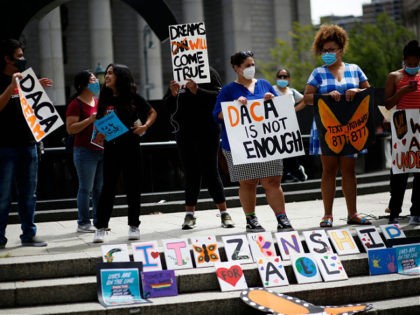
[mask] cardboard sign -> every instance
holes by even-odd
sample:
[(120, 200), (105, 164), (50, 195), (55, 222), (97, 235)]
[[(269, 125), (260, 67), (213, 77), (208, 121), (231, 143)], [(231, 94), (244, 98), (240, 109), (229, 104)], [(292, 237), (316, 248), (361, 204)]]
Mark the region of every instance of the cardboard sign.
[(195, 260), (195, 264), (197, 268), (204, 267), (209, 267), (214, 266), (215, 263), (220, 262), (220, 257), (218, 249), (218, 245), (215, 236), (208, 236), (206, 237), (192, 238), (190, 239), (192, 246)]
[(127, 244), (117, 244), (115, 245), (101, 245), (102, 256), (103, 262), (109, 263), (116, 262), (129, 262), (130, 260), (129, 254), (128, 251)]
[(355, 254), (360, 253), (359, 249), (349, 229), (338, 229), (336, 230), (328, 230), (327, 233), (338, 255), (344, 255)]
[(283, 262), (284, 261), (290, 260), (290, 254), (303, 254), (304, 252), (301, 241), (300, 242), (300, 237), (297, 231), (288, 231), (284, 232), (278, 232), (274, 234)]
[(98, 299), (101, 304), (106, 307), (111, 306), (126, 305), (146, 303), (150, 301), (143, 299), (141, 292), (140, 281), (140, 275), (142, 268), (141, 262), (121, 262), (119, 263), (98, 263), (97, 268)]
[(100, 119), (95, 121), (94, 126), (96, 127), (97, 131), (105, 135), (105, 139), (106, 141), (110, 141), (122, 135), (128, 131), (127, 127), (123, 124), (114, 111), (113, 111), (108, 114)]
[(222, 240), (224, 244), (224, 247), (228, 261), (236, 262), (242, 264), (253, 263), (254, 261), (249, 247), (249, 243), (246, 235), (232, 235), (230, 236), (222, 236)]
[(150, 298), (170, 296), (174, 296), (178, 295), (177, 283), (174, 270), (159, 270), (161, 271), (156, 271), (142, 272), (141, 277), (142, 281), (143, 295), (146, 298)]
[(386, 240), (400, 238), (404, 238), (406, 237), (405, 234), (398, 224), (389, 224), (387, 225), (380, 225), (380, 228)]
[(207, 83), (211, 82), (210, 75), (207, 47), (206, 31), (204, 22), (199, 22), (197, 23), (193, 23), (173, 25), (169, 25), (169, 32), (174, 80), (181, 84), (185, 84), (187, 79), (191, 79), (198, 83)]
[(236, 101), (221, 103), (227, 135), (229, 140), (234, 165), (268, 161), (290, 157), (303, 155), (305, 154), (301, 135), (294, 108), (294, 103), (290, 95), (283, 95), (270, 100), (264, 101), (263, 99), (253, 100), (249, 100), (249, 104), (243, 105)]
[(251, 233), (247, 235), (253, 257), (255, 262), (256, 262), (258, 258), (268, 258), (277, 256), (275, 251), (274, 244), (271, 233), (269, 232), (263, 232), (261, 233)]
[(291, 259), (292, 267), (296, 277), (298, 283), (305, 283), (322, 282), (321, 276), (317, 266), (317, 263), (314, 257), (317, 255), (305, 254), (296, 255), (292, 254)]
[(17, 78), (19, 96), (23, 114), (28, 125), (36, 141), (38, 142), (64, 124), (55, 108), (39, 81), (32, 68), (30, 68), (22, 72), (22, 78), (19, 82)]
[(257, 265), (259, 273), (262, 283), (264, 287), (274, 287), (279, 286), (290, 285), (283, 265), (280, 257), (273, 257), (271, 258), (259, 258), (257, 261)]
[(310, 253), (317, 254), (324, 254), (333, 253), (333, 251), (328, 239), (327, 235), (325, 231), (326, 230), (314, 230), (312, 231), (303, 231), (302, 233), (304, 236)]
[(344, 95), (341, 96), (340, 101), (336, 102), (330, 95), (314, 94), (314, 116), (319, 135), (321, 150), (323, 155), (347, 155), (356, 153), (364, 149), (373, 141), (375, 136), (373, 98), (374, 89), (367, 89), (363, 91), (356, 93), (352, 101), (346, 101)]
[(419, 159), (420, 155), (420, 109), (406, 109), (404, 110), (393, 110), (392, 113), (391, 125), (392, 141), (392, 170), (393, 174), (408, 173), (416, 173), (420, 172), (420, 163)]
[(395, 273), (397, 272), (397, 265), (396, 252), (394, 248), (379, 248), (377, 249), (369, 249), (367, 253), (368, 253), (368, 259), (369, 269), (370, 275), (375, 275)]
[(395, 246), (397, 261), (398, 273), (410, 275), (420, 275), (420, 243), (415, 243), (417, 244), (403, 245)]
[(164, 254), (167, 267), (167, 269), (174, 269), (172, 270), (181, 269), (186, 269), (193, 268), (192, 260), (190, 253), (190, 247), (187, 239), (168, 239), (166, 240), (162, 240), (164, 250)]
[(245, 277), (243, 273), (241, 266), (237, 263), (231, 262), (221, 262), (216, 264), (215, 265), (217, 278), (221, 289), (221, 291), (229, 291), (242, 290), (248, 288)]
[(349, 279), (344, 268), (337, 254), (326, 254), (324, 255), (318, 255), (314, 256), (316, 260), (318, 268), (319, 269), (323, 279), (325, 282), (334, 281), (344, 280)]
[(157, 241), (149, 241), (147, 242), (142, 242), (132, 243), (133, 257), (134, 261), (141, 261), (143, 264), (143, 271), (153, 271), (162, 270), (160, 255), (158, 247)]
[(386, 247), (381, 238), (380, 235), (376, 229), (375, 226), (370, 226), (365, 227), (360, 227), (356, 228), (356, 231), (359, 238), (366, 252), (370, 249), (377, 248), (382, 248)]

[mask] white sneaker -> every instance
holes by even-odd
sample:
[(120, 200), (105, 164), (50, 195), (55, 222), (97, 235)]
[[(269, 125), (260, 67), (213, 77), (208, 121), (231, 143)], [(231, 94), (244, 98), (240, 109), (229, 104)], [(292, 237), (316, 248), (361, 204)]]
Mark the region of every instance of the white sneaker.
[(95, 232), (94, 238), (93, 239), (93, 243), (102, 243), (104, 242), (104, 238), (106, 231), (105, 227), (100, 229), (97, 229)]
[(87, 224), (83, 225), (78, 225), (77, 230), (77, 232), (82, 233), (93, 233), (97, 230), (90, 224)]
[(409, 225), (420, 225), (420, 216), (410, 216)]
[(134, 226), (130, 226), (129, 228), (128, 237), (129, 240), (139, 240), (140, 238), (140, 233), (139, 228)]

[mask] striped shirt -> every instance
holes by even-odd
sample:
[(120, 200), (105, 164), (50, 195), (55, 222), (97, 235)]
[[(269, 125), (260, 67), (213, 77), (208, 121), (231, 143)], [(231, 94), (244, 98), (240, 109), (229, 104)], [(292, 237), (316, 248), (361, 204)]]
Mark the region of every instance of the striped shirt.
[(409, 109), (420, 108), (420, 73), (418, 73), (414, 76), (410, 76), (403, 70), (402, 69), (403, 75), (403, 76), (401, 80), (396, 84), (396, 91), (400, 90), (403, 86), (409, 85), (409, 81), (413, 81), (413, 80), (417, 81), (417, 90), (403, 95), (400, 99), (397, 105), (397, 109)]

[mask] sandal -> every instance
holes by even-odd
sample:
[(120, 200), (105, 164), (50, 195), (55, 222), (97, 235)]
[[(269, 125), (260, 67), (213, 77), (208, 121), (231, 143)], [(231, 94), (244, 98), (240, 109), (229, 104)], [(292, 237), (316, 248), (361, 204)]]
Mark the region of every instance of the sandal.
[(351, 216), (348, 216), (347, 220), (347, 224), (360, 225), (369, 225), (373, 224), (365, 217), (361, 217), (358, 213), (356, 213)]
[(328, 228), (332, 227), (333, 222), (333, 218), (332, 215), (327, 215), (323, 217), (320, 223), (320, 227), (323, 228)]

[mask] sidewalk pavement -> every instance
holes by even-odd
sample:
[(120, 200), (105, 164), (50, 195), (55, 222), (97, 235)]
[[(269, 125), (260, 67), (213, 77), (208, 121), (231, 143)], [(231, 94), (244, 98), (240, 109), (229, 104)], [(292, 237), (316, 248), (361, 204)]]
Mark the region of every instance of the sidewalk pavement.
[[(9, 240), (5, 249), (0, 250), (0, 258), (7, 257), (38, 256), (37, 260), (47, 260), (54, 255), (77, 253), (84, 253), (92, 257), (101, 257), (101, 244), (92, 243), (94, 233), (76, 233), (77, 223), (75, 219), (70, 221), (61, 221), (37, 223), (38, 232), (37, 236), (48, 242), (48, 246), (40, 248), (26, 247), (21, 247), (19, 236), (21, 232), (19, 223), (7, 226), (6, 236)], [(221, 227), (217, 209), (207, 210), (200, 210), (196, 211), (197, 223), (196, 229), (183, 231), (181, 227), (185, 213), (176, 213), (145, 215), (140, 217), (142, 222), (140, 226), (141, 241), (157, 240), (160, 247), (162, 246), (161, 240), (173, 238), (186, 238), (202, 236), (216, 235), (219, 242), (221, 235), (240, 234), (245, 234), (245, 217), (241, 207), (228, 209), (236, 225), (235, 228), (226, 229)], [(307, 201), (286, 203), (287, 215), (296, 231), (319, 229), (319, 222), (323, 214), (322, 200)], [(389, 192), (357, 196), (359, 213), (363, 215), (370, 215), (374, 225), (379, 226), (387, 223), (386, 213), (384, 211), (388, 204)], [(111, 230), (106, 234), (104, 244), (117, 244), (139, 242), (128, 240), (128, 234), (127, 217), (112, 217), (109, 226)], [(277, 222), (272, 211), (268, 205), (256, 207), (256, 213), (262, 226), (268, 231), (276, 232)], [(336, 198), (334, 202), (334, 228), (351, 227), (346, 224), (346, 217), (347, 213), (344, 198)], [(409, 209), (411, 205), (411, 189), (406, 191), (402, 215), (403, 217), (409, 215)], [(400, 220), (400, 226), (404, 229), (420, 229), (420, 226), (409, 226), (407, 217)], [(131, 245), (128, 249), (131, 253)]]

